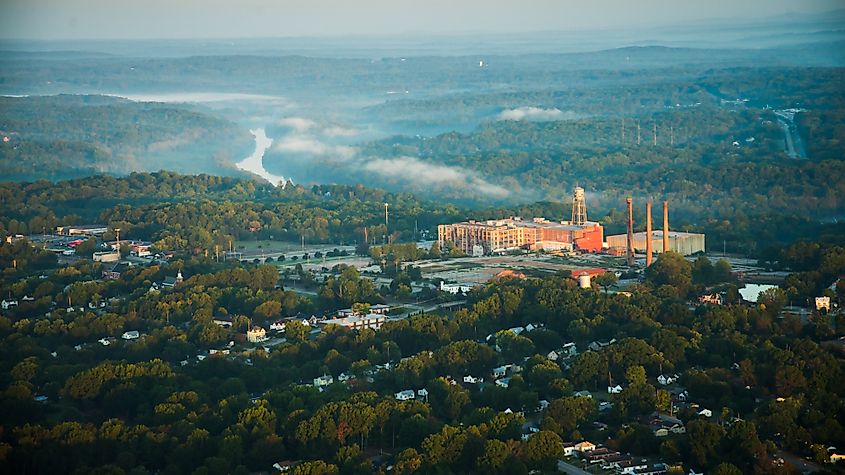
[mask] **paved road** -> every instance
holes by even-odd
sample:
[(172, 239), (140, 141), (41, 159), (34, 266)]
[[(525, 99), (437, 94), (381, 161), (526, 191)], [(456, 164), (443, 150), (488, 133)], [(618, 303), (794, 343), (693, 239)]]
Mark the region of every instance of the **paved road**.
[(557, 465), (558, 471), (564, 472), (570, 475), (594, 475), (574, 465), (568, 463), (562, 460), (559, 460)]

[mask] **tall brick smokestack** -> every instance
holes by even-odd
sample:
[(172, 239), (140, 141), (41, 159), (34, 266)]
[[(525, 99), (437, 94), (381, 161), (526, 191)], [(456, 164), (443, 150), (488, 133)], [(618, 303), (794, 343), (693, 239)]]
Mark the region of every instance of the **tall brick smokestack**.
[(646, 267), (651, 266), (653, 257), (652, 228), (652, 204), (649, 200), (646, 203), (646, 232), (647, 236), (646, 245)]
[(628, 216), (627, 231), (627, 263), (629, 267), (633, 267), (634, 263), (633, 235), (633, 220), (632, 197), (626, 198)]
[(667, 252), (669, 249), (669, 232), (668, 209), (668, 201), (664, 201), (663, 204), (663, 253)]

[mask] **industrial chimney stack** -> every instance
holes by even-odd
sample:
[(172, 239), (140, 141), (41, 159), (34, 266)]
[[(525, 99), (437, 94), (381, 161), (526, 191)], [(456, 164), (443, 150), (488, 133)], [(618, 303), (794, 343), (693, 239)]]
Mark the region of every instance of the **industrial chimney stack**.
[(634, 266), (633, 230), (633, 220), (632, 199), (633, 198), (629, 197), (626, 199), (628, 215), (627, 240), (627, 263), (630, 268)]
[(652, 205), (651, 201), (647, 201), (646, 204), (646, 249), (646, 268), (652, 264), (653, 254), (653, 245), (652, 241), (653, 237), (652, 222)]
[(669, 249), (669, 232), (668, 209), (668, 201), (664, 201), (663, 204), (663, 253), (667, 252)]
[(587, 221), (587, 214), (584, 189), (580, 187), (575, 187), (573, 199), (571, 222), (574, 225), (584, 226)]

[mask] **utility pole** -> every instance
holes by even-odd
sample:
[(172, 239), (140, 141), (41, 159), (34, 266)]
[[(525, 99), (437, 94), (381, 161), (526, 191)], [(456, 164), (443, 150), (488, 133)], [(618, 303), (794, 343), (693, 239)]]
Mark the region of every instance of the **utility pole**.
[(637, 145), (640, 145), (641, 143), (640, 123), (637, 119)]
[(657, 144), (657, 143), (656, 122), (653, 122), (653, 145), (656, 146)]
[(674, 144), (674, 127), (672, 126), (670, 126), (670, 146), (673, 146)]

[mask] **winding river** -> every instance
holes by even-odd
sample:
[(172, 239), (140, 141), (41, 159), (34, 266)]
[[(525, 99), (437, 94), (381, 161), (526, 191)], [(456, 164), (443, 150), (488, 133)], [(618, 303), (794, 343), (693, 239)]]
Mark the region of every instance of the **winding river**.
[(236, 164), (237, 168), (257, 175), (265, 179), (275, 186), (280, 186), (284, 187), (286, 183), (286, 179), (282, 176), (273, 175), (264, 168), (263, 163), (263, 157), (266, 151), (272, 145), (273, 140), (267, 136), (263, 128), (249, 130), (255, 138), (255, 149), (252, 154)]

